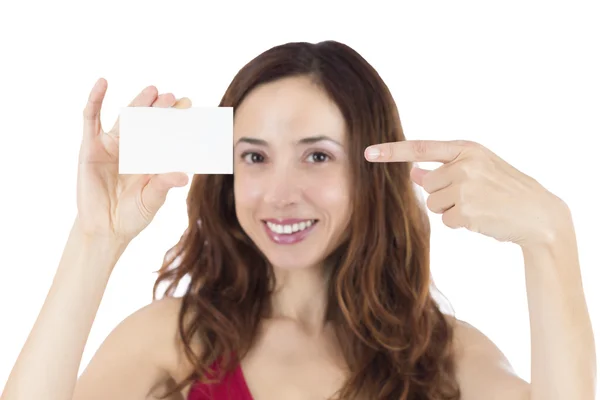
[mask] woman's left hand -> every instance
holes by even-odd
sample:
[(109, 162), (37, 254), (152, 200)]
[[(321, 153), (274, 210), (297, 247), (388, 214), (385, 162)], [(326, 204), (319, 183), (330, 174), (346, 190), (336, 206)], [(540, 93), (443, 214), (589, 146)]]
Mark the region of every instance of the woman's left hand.
[(523, 247), (551, 242), (563, 225), (571, 219), (567, 205), (559, 198), (547, 190), (534, 179), (516, 169), (485, 147), (475, 142), (459, 140), (451, 141), (437, 141), (417, 140), (378, 144), (368, 147), (365, 151), (365, 158), (372, 162), (440, 162), (444, 164), (435, 170), (429, 171), (414, 167), (411, 172), (411, 179), (428, 193), (427, 208), (434, 213), (442, 214), (443, 223), (451, 228), (463, 227), (504, 242), (513, 242)]

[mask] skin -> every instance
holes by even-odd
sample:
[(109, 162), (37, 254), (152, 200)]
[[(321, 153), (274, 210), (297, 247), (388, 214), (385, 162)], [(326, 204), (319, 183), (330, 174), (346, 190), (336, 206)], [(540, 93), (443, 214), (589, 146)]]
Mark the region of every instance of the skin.
[[(236, 213), (242, 227), (274, 266), (274, 272), (280, 285), (278, 293), (273, 299), (275, 317), (292, 321), (309, 332), (322, 331), (321, 321), (324, 317), (325, 299), (325, 286), (320, 263), (338, 242), (348, 223), (351, 210), (349, 195), (349, 161), (346, 150), (347, 142), (344, 119), (335, 104), (307, 79), (293, 78), (258, 87), (246, 98), (237, 111), (234, 126), (234, 158)], [(318, 220), (309, 236), (301, 242), (293, 245), (276, 244), (266, 234), (263, 220), (268, 218), (297, 218)], [(301, 140), (315, 137), (326, 137), (322, 140), (306, 144)]]
[[(335, 244), (346, 226), (351, 207), (348, 198), (348, 161), (345, 157), (345, 127), (339, 111), (319, 89), (303, 78), (293, 78), (265, 85), (250, 94), (238, 111), (235, 123), (236, 212), (243, 227), (274, 264), (280, 288), (273, 300), (275, 315), (263, 324), (257, 344), (242, 362), (242, 368), (251, 391), (256, 399), (311, 399), (326, 398), (338, 388), (343, 378), (343, 365), (329, 327), (322, 324), (325, 297), (320, 261)], [(84, 346), (107, 283), (114, 266), (127, 246), (127, 242), (87, 233), (76, 219), (48, 297), (13, 370), (1, 399), (14, 400), (37, 398), (54, 399), (152, 399), (192, 371), (177, 343), (177, 315), (180, 299), (165, 299), (154, 302), (129, 316), (111, 332), (80, 377), (76, 377)], [(523, 400), (532, 398), (529, 384), (516, 375), (507, 359), (485, 335), (469, 324), (459, 321), (454, 346), (457, 352), (458, 380), (465, 400)], [(261, 219), (272, 217), (303, 217), (319, 219), (318, 226), (304, 243), (284, 248), (271, 242), (265, 234)], [(540, 265), (561, 265), (570, 262), (567, 249), (560, 253), (562, 258), (543, 257), (534, 248), (528, 248), (530, 271), (541, 270)], [(302, 137), (325, 134), (341, 144), (324, 141), (307, 145), (297, 144)], [(250, 163), (240, 155), (247, 150), (264, 154), (264, 162)], [(532, 277), (529, 282), (538, 298), (551, 286), (535, 285)], [(266, 146), (239, 142), (243, 136), (266, 141)], [(164, 106), (172, 106), (176, 99), (168, 93), (163, 99)], [(328, 153), (332, 159), (316, 157), (314, 151)], [(159, 98), (155, 92), (147, 101), (153, 105)], [(173, 398), (184, 399), (188, 393), (187, 389)]]
[(594, 399), (597, 375), (594, 335), (583, 289), (576, 234), (570, 210), (567, 204), (532, 178), (512, 166), (481, 144), (462, 140), (443, 141), (417, 140), (374, 145), (365, 150), (365, 157), (372, 162), (442, 162), (442, 166), (432, 171), (414, 168), (410, 177), (428, 193), (427, 208), (434, 213), (441, 214), (443, 223), (452, 229), (463, 228), (505, 242), (510, 242), (519, 246), (523, 257), (530, 325), (531, 353), (531, 386), (525, 388), (503, 387), (501, 381), (487, 371), (489, 363), (483, 363), (480, 370), (473, 370), (468, 379), (483, 377), (478, 386), (473, 381), (465, 386), (464, 396), (469, 399), (476, 393), (488, 392), (487, 398), (527, 398), (533, 400)]

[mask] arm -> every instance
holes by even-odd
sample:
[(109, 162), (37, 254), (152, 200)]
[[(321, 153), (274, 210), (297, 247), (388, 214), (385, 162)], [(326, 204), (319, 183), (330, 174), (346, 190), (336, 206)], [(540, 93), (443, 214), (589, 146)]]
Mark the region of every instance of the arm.
[(126, 245), (103, 240), (87, 238), (80, 234), (76, 222), (71, 231), (53, 283), (43, 307), (8, 379), (0, 400), (49, 399), (123, 399), (146, 398), (149, 393), (169, 377), (168, 366), (176, 364), (175, 333), (178, 304), (175, 299), (157, 301), (133, 314), (120, 324), (107, 338), (77, 382), (77, 375), (83, 352), (90, 330), (113, 267), (125, 249)]
[(77, 218), (71, 230), (52, 285), (36, 321), (12, 370), (0, 400), (14, 400), (43, 398), (50, 399), (71, 399), (82, 355), (91, 327), (113, 268), (125, 248), (124, 244), (113, 243), (107, 240), (88, 238), (79, 233)]
[(555, 400), (570, 399), (591, 400), (595, 399), (596, 362), (594, 336), (584, 294), (575, 233), (570, 217), (564, 219), (565, 223), (553, 240), (544, 246), (523, 249), (525, 267), (531, 330), (532, 363), (531, 376), (531, 400)]
[(593, 400), (595, 395), (596, 364), (594, 338), (583, 291), (574, 230), (570, 223), (566, 223), (555, 237), (545, 245), (534, 248), (523, 248), (531, 331), (531, 385), (515, 374), (507, 359), (487, 337), (469, 324), (459, 323), (456, 331), (458, 358), (458, 378), (464, 400), (486, 399), (491, 400)]

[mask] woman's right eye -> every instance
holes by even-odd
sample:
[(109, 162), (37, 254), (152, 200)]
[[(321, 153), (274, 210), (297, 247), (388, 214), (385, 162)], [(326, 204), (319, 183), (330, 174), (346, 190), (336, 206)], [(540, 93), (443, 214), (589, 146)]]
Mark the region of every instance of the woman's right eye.
[(247, 152), (243, 154), (242, 153), (242, 157), (245, 162), (251, 164), (264, 162), (264, 158), (261, 154), (254, 152)]

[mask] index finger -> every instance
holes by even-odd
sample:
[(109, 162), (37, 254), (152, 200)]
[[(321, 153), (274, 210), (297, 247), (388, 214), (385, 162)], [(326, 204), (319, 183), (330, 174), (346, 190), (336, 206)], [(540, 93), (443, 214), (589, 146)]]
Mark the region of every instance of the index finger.
[(364, 154), (367, 160), (373, 162), (437, 162), (446, 163), (454, 161), (464, 150), (463, 146), (453, 141), (421, 140), (406, 140), (406, 141), (383, 143), (367, 147)]
[[(147, 107), (151, 105), (155, 101), (158, 96), (158, 89), (154, 85), (150, 85), (141, 92), (129, 103), (128, 107)], [(118, 116), (112, 128), (107, 133), (113, 136), (119, 136), (120, 123), (120, 119)]]

